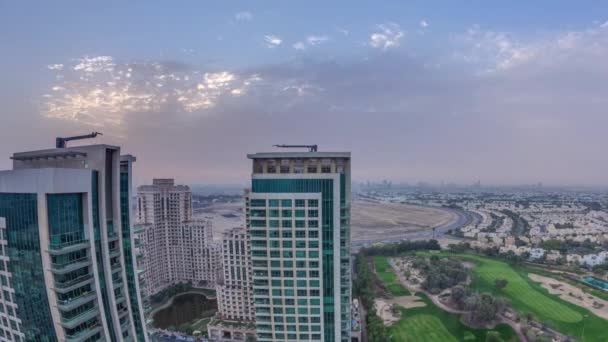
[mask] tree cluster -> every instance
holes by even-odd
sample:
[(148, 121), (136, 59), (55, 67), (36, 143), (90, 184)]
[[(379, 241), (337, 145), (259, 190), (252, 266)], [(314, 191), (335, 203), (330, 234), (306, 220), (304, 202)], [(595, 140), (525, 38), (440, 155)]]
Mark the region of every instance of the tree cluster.
[(357, 297), (359, 297), (363, 306), (366, 310), (366, 332), (369, 341), (388, 341), (387, 330), (381, 319), (376, 313), (374, 309), (374, 276), (367, 261), (367, 257), (361, 253), (356, 255), (355, 262), (356, 276), (353, 282), (353, 291)]
[(470, 272), (467, 268), (463, 266), (461, 262), (452, 259), (440, 258), (436, 256), (431, 256), (430, 258), (418, 257), (413, 262), (413, 267), (420, 270), (425, 277), (425, 281), (422, 283), (422, 287), (431, 293), (436, 294), (443, 290), (454, 286), (467, 280)]
[(452, 289), (451, 296), (452, 303), (460, 310), (467, 311), (465, 318), (471, 325), (483, 326), (496, 320), (498, 314), (505, 310), (508, 305), (507, 299), (500, 297), (494, 297), (490, 294), (473, 292), (468, 288), (461, 286), (456, 286)]
[(409, 252), (423, 250), (440, 250), (441, 248), (437, 240), (422, 240), (420, 241), (406, 241), (398, 243), (388, 244), (383, 245), (364, 248), (359, 253), (370, 256), (378, 255), (389, 256), (394, 256)]

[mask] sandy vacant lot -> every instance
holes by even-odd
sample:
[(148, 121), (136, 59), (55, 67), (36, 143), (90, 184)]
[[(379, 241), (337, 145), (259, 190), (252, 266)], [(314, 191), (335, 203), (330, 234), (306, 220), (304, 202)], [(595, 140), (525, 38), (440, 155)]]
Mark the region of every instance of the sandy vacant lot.
[(549, 291), (549, 293), (557, 295), (562, 299), (578, 306), (584, 307), (600, 317), (608, 320), (608, 301), (599, 298), (584, 292), (580, 289), (565, 282), (535, 274), (529, 274), (530, 279), (541, 284), (541, 286)]
[(382, 203), (360, 200), (353, 200), (351, 208), (351, 236), (353, 241), (360, 241), (376, 239), (380, 237), (388, 239), (399, 238), (405, 232), (410, 232), (420, 230), (429, 229), (447, 224), (457, 218), (455, 214), (444, 210), (403, 204), (389, 203)]
[[(354, 200), (351, 205), (351, 241), (362, 241), (384, 239), (397, 239), (402, 238), (403, 233), (422, 230), (445, 225), (457, 218), (453, 213), (444, 210), (403, 204), (381, 203), (359, 200)], [(244, 225), (243, 202), (215, 203), (204, 208), (197, 208), (194, 212), (195, 219), (212, 219), (214, 240), (220, 240), (224, 231), (236, 227)]]

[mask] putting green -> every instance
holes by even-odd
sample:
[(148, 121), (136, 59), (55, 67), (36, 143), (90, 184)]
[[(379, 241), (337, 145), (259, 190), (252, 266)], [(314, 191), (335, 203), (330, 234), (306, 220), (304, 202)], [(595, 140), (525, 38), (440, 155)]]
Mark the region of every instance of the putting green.
[(413, 341), (418, 342), (422, 341), (427, 342), (445, 342), (458, 341), (447, 329), (443, 324), (436, 316), (425, 314), (420, 314), (404, 319), (402, 319), (390, 328), (391, 337), (393, 341)]

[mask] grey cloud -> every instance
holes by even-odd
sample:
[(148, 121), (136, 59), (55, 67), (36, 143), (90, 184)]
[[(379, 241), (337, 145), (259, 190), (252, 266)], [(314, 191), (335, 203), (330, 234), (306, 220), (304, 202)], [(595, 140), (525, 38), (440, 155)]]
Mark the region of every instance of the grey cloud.
[[(113, 76), (119, 70), (142, 68), (146, 72), (136, 73), (137, 85), (147, 82), (164, 82), (163, 90), (153, 92), (156, 101), (167, 94), (170, 104), (127, 112), (120, 110), (120, 122), (107, 121), (108, 112), (91, 111), (86, 119), (106, 120), (106, 130), (122, 132), (116, 140), (138, 156), (138, 172), (144, 180), (157, 176), (175, 176), (186, 182), (244, 182), (250, 169), (245, 153), (270, 149), (274, 143), (318, 143), (322, 150), (349, 150), (353, 152), (355, 179), (380, 179), (472, 182), (480, 178), (485, 183), (497, 182), (510, 183), (542, 181), (546, 183), (608, 183), (608, 163), (601, 157), (608, 138), (604, 131), (608, 121), (605, 113), (608, 70), (604, 61), (606, 36), (598, 27), (594, 33), (561, 34), (546, 40), (525, 43), (511, 35), (482, 34), (472, 37), (489, 46), (487, 51), (471, 50), (469, 45), (461, 44), (456, 51), (440, 51), (436, 54), (414, 57), (399, 49), (369, 54), (366, 59), (345, 58), (335, 61), (299, 59), (290, 62), (257, 66), (239, 70), (201, 70), (172, 63), (114, 63)], [(213, 98), (213, 106), (194, 107), (188, 112), (176, 96), (190, 90), (195, 94), (199, 83), (221, 93)], [(94, 90), (91, 79), (82, 80), (66, 74), (68, 81), (55, 85), (85, 95)], [(538, 51), (533, 57), (503, 64), (518, 49)], [(477, 63), (451, 58), (456, 52), (476, 57)], [(50, 122), (66, 121), (77, 127), (82, 120), (67, 118), (44, 119)], [(197, 79), (187, 87), (173, 77)], [(247, 86), (245, 92), (235, 95), (232, 90)]]

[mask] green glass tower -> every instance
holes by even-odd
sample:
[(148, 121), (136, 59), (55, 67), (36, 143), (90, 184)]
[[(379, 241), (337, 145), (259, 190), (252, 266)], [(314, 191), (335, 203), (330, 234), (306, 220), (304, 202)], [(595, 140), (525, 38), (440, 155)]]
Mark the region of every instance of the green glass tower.
[(145, 327), (133, 257), (130, 209), (130, 197), (132, 165), (136, 158), (130, 156), (121, 156), (119, 146), (94, 145), (19, 153), (13, 155), (13, 170), (0, 172), (0, 253), (0, 277), (5, 292), (0, 301), (7, 310), (9, 320), (0, 320), (0, 337), (16, 341), (147, 341)]
[(350, 153), (322, 152), (296, 152), (292, 153), (258, 153), (247, 156), (253, 160), (248, 226), (250, 232), (253, 270), (253, 283), (257, 333), (259, 341), (350, 341), (350, 317), (351, 295), (350, 258)]

